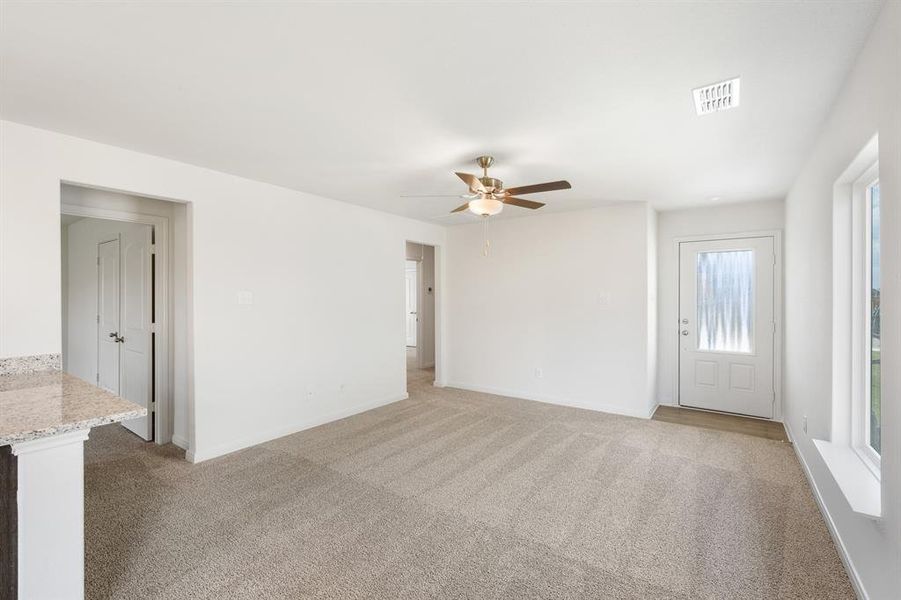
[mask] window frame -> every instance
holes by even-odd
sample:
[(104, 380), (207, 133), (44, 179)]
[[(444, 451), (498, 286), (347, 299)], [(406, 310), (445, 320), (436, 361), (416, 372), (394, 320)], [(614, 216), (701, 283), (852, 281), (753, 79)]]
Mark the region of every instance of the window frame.
[(852, 192), (852, 303), (852, 307), (851, 438), (851, 447), (877, 479), (881, 479), (881, 456), (870, 446), (871, 366), (871, 291), (872, 259), (871, 246), (872, 224), (871, 194), (873, 187), (879, 183), (878, 161), (872, 165), (854, 182)]

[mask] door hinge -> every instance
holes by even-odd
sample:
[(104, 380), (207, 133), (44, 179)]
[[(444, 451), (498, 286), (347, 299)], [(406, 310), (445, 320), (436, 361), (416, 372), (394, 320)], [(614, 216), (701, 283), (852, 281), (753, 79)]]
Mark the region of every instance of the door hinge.
[(96, 375), (95, 380), (98, 385), (99, 385), (99, 379), (100, 381), (99, 373), (99, 371)]
[(96, 259), (96, 263), (99, 267), (100, 263), (100, 259), (99, 255)]
[(98, 315), (100, 314), (96, 315), (96, 321), (99, 325), (100, 321), (100, 315)]

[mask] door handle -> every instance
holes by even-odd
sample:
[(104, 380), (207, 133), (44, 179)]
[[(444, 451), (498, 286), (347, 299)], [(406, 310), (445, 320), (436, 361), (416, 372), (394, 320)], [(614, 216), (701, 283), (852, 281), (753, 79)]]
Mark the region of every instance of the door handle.
[(689, 331), (687, 330), (682, 330), (681, 333), (682, 336), (687, 336), (689, 335)]
[(119, 343), (124, 343), (125, 339), (124, 337), (120, 337), (117, 332), (113, 332), (109, 334), (109, 338), (114, 338), (114, 342)]

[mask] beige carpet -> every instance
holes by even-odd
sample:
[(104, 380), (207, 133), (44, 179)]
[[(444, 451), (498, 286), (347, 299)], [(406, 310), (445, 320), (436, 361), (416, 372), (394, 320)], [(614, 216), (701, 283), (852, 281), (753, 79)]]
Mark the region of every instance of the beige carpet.
[(182, 461), (178, 449), (144, 444), (118, 425), (95, 429), (86, 447), (86, 583), (88, 599), (451, 598), (853, 598), (848, 581), (790, 445), (738, 434), (610, 415), (430, 386), (431, 372), (412, 374), (411, 399), (195, 466)]

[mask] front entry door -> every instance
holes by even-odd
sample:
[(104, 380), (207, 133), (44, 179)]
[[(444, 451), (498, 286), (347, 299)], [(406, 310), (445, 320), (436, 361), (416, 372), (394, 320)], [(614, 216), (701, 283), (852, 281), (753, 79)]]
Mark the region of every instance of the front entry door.
[(683, 406), (768, 418), (774, 418), (775, 262), (775, 245), (773, 236), (753, 237), (680, 243), (679, 404)]

